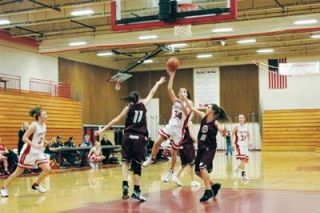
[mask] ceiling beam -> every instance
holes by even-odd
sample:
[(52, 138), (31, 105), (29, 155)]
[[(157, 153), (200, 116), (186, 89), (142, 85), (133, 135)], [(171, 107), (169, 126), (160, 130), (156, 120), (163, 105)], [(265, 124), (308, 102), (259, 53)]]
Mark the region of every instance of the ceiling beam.
[(61, 12), (61, 10), (59, 6), (53, 5), (48, 5), (38, 1), (34, 0), (27, 0), (35, 4), (37, 4), (43, 6), (43, 7), (51, 9), (56, 11)]

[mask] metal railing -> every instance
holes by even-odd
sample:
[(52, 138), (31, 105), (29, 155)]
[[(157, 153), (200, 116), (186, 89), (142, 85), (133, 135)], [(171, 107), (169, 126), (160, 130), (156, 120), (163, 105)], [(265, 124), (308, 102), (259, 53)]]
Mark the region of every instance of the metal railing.
[(29, 86), (30, 92), (45, 95), (60, 97), (70, 98), (71, 96), (71, 86), (70, 84), (52, 81), (39, 79), (34, 78), (30, 78), (29, 82)]
[(0, 73), (0, 90), (9, 91), (20, 91), (21, 89), (21, 78), (20, 76), (4, 74)]

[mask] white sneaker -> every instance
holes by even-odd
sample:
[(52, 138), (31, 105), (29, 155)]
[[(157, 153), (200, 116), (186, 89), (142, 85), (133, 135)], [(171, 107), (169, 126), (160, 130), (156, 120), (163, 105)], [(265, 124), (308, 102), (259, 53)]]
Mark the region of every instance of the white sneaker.
[(0, 191), (1, 197), (8, 197), (8, 193), (6, 188), (1, 188)]
[(239, 169), (235, 169), (233, 172), (233, 173), (235, 177), (239, 177), (239, 174), (240, 170)]
[(200, 185), (200, 183), (199, 182), (194, 180), (195, 181), (191, 181), (191, 187), (199, 187)]
[(95, 169), (98, 170), (99, 168), (99, 164), (95, 164)]
[(174, 176), (172, 180), (178, 185), (176, 186), (182, 186), (183, 185), (179, 178), (175, 176), (175, 178)]
[(152, 158), (151, 156), (149, 157), (148, 158), (142, 165), (145, 167), (149, 166), (151, 164), (155, 163), (155, 162)]
[(164, 178), (164, 182), (168, 182), (172, 180), (174, 173), (174, 171), (170, 169), (167, 173)]
[(44, 193), (47, 192), (47, 189), (44, 188), (37, 184), (33, 184), (32, 187), (33, 190), (36, 190), (40, 192), (40, 193)]

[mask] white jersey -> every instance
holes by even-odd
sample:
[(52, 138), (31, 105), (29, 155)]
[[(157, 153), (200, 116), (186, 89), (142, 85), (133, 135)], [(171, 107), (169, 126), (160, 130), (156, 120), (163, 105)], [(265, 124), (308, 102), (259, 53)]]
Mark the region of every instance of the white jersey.
[(186, 124), (186, 120), (187, 116), (185, 114), (183, 110), (183, 107), (181, 103), (179, 102), (175, 101), (172, 107), (172, 111), (170, 121), (169, 119), (169, 124), (170, 126), (174, 126), (182, 129)]
[[(31, 136), (30, 141), (31, 139), (32, 144), (40, 144), (44, 145), (45, 138), (46, 132), (46, 124), (41, 125), (37, 122), (34, 122), (30, 125), (35, 125), (36, 127), (36, 128), (35, 132)], [(43, 150), (35, 148), (31, 146), (30, 153), (37, 153), (42, 152), (44, 151), (44, 147)], [(27, 142), (24, 146), (29, 146), (28, 145)], [(27, 147), (23, 147), (25, 148)]]
[(238, 125), (236, 135), (236, 144), (241, 145), (247, 145), (249, 140), (249, 130), (247, 125)]

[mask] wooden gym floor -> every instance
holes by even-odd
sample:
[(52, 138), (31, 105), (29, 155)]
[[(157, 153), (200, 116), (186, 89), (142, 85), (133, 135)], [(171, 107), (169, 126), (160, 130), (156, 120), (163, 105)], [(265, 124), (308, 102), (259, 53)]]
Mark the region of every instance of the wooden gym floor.
[(222, 189), (216, 199), (203, 204), (198, 201), (203, 192), (203, 188), (190, 188), (190, 178), (186, 169), (181, 179), (185, 187), (178, 187), (173, 183), (162, 183), (161, 178), (166, 172), (168, 168), (168, 162), (159, 163), (143, 169), (142, 188), (143, 193), (148, 199), (143, 204), (131, 199), (125, 201), (121, 201), (121, 169), (119, 165), (112, 168), (104, 168), (97, 171), (89, 170), (55, 173), (42, 184), (50, 190), (45, 194), (40, 194), (30, 189), (34, 177), (22, 177), (9, 187), (10, 198), (0, 198), (0, 213), (27, 212), (70, 212), (74, 213), (81, 212), (162, 212), (235, 212), (239, 213), (260, 212), (289, 212), (320, 213), (320, 155), (313, 152), (251, 152), (249, 166), (249, 181), (242, 181), (233, 172), (237, 161), (224, 155), (224, 152), (218, 152), (214, 164), (214, 171), (211, 175), (214, 179), (222, 184)]

